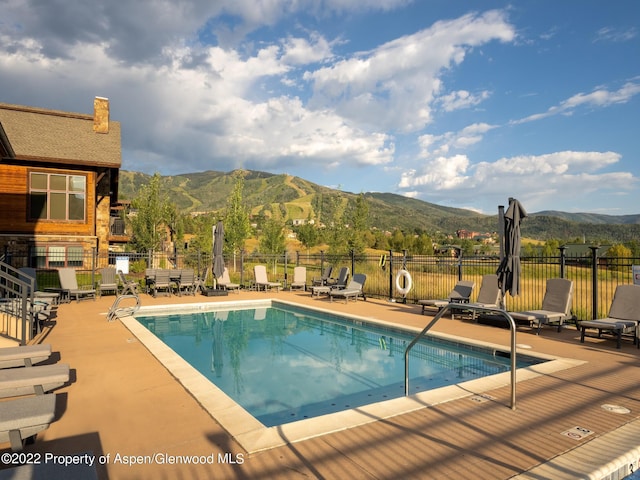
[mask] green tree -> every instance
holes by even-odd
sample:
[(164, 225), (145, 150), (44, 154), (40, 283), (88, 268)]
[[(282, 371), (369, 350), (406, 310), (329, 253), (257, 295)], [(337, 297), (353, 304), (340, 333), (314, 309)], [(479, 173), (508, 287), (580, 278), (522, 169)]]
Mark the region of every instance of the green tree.
[(425, 233), (420, 233), (413, 243), (412, 252), (419, 255), (433, 255), (434, 251), (432, 239)]
[(139, 190), (138, 194), (132, 202), (132, 207), (138, 212), (131, 218), (132, 236), (132, 242), (137, 251), (144, 252), (159, 249), (164, 236), (169, 219), (171, 206), (165, 192), (161, 187), (161, 176), (156, 172), (151, 178), (148, 184), (143, 185)]
[(365, 248), (365, 234), (368, 230), (369, 224), (369, 205), (367, 199), (362, 192), (356, 199), (354, 212), (351, 218), (350, 228), (347, 234), (347, 245), (349, 250), (353, 250), (355, 254), (360, 254), (364, 252)]
[(297, 238), (307, 250), (314, 246), (318, 245), (319, 240), (319, 236), (317, 228), (313, 225), (307, 223), (300, 226), (296, 229)]
[(264, 223), (259, 243), (260, 245), (260, 251), (263, 253), (276, 254), (284, 252), (286, 244), (285, 241), (285, 235), (283, 223), (274, 219), (269, 219)]
[(399, 252), (407, 248), (406, 238), (402, 231), (398, 229), (395, 229), (392, 234), (388, 242), (391, 249), (397, 252)]
[(245, 242), (249, 237), (251, 232), (251, 228), (248, 211), (243, 202), (244, 178), (240, 172), (236, 177), (233, 189), (227, 201), (226, 213), (224, 219), (225, 241), (225, 251), (234, 255), (244, 248)]
[[(607, 250), (605, 256), (616, 260), (621, 264), (617, 265), (611, 265), (610, 268), (620, 271), (631, 269), (628, 266), (628, 262), (623, 260), (631, 258), (633, 252), (629, 248), (624, 245), (620, 244), (614, 244)], [(624, 266), (620, 265), (624, 262)]]
[(325, 239), (329, 247), (328, 253), (338, 255), (348, 253), (348, 242), (345, 225), (344, 224), (344, 213), (346, 202), (341, 196), (333, 198), (333, 210), (334, 214), (329, 226), (326, 228), (324, 233)]

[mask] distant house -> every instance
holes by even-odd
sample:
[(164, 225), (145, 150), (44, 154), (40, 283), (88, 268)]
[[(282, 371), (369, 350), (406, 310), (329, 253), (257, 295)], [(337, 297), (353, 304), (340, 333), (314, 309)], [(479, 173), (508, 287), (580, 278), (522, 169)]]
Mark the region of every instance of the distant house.
[(109, 121), (109, 101), (97, 96), (94, 101), (94, 114), (90, 115), (0, 103), (0, 254), (10, 249), (14, 255), (27, 258), (29, 265), (39, 267), (83, 266), (84, 260), (94, 248), (101, 257), (106, 258), (110, 245), (126, 242), (128, 238), (124, 229), (122, 210), (128, 206), (117, 203), (119, 170), (121, 165), (121, 137), (120, 122)]

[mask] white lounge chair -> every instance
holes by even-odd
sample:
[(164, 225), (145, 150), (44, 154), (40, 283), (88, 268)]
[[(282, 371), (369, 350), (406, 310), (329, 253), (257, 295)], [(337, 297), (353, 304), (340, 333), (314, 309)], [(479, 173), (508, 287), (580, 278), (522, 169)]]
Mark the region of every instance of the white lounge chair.
[(429, 299), (419, 300), (418, 304), (422, 306), (421, 313), (424, 314), (426, 307), (435, 307), (438, 311), (450, 303), (468, 303), (475, 284), (475, 282), (471, 281), (459, 280), (450, 293), (447, 299)]
[(335, 298), (344, 298), (346, 303), (348, 303), (349, 298), (353, 298), (356, 302), (358, 297), (362, 297), (366, 302), (366, 296), (363, 289), (367, 278), (366, 274), (354, 274), (348, 285), (343, 289), (333, 289), (329, 292), (330, 300), (331, 302)]
[(61, 288), (67, 295), (71, 299), (75, 298), (77, 301), (90, 298), (96, 299), (96, 290), (89, 288), (79, 288), (78, 285), (75, 269), (67, 267), (58, 269), (59, 280)]
[(255, 265), (254, 268), (255, 282), (257, 290), (264, 289), (265, 291), (269, 289), (276, 288), (276, 291), (279, 291), (281, 284), (277, 282), (270, 282), (267, 276), (266, 267), (263, 265)]
[(581, 338), (580, 342), (584, 343), (586, 329), (598, 329), (598, 338), (600, 338), (603, 332), (609, 332), (616, 336), (617, 344), (617, 348), (621, 349), (621, 339), (623, 334), (630, 334), (634, 336), (634, 342), (639, 349), (640, 347), (640, 285), (620, 285), (616, 288), (608, 316), (608, 317), (595, 320), (577, 322), (581, 333)]
[(38, 344), (32, 345), (0, 348), (0, 368), (8, 368), (30, 366), (45, 360), (51, 356), (51, 344)]
[(236, 290), (239, 294), (240, 285), (235, 283), (231, 282), (229, 273), (228, 268), (225, 267), (222, 275), (217, 281), (217, 286), (225, 290)]
[(306, 267), (302, 266), (296, 266), (294, 269), (294, 275), (293, 280), (290, 285), (290, 289), (301, 289), (306, 292)]
[(540, 331), (543, 324), (558, 323), (558, 331), (561, 331), (564, 321), (572, 318), (571, 310), (573, 289), (573, 281), (567, 279), (557, 278), (547, 279), (546, 288), (541, 309), (521, 312), (508, 312), (515, 321), (523, 321), (528, 322), (531, 327), (537, 324), (537, 335)]
[(55, 418), (56, 394), (46, 394), (9, 400), (0, 403), (0, 442), (10, 442), (12, 451), (20, 451), (23, 447), (24, 443), (35, 438), (36, 434), (48, 428), (50, 424)]

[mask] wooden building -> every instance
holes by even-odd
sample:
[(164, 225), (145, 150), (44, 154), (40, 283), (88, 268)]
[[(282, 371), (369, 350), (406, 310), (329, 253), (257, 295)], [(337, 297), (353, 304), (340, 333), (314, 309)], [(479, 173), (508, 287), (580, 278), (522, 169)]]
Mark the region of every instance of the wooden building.
[[(103, 258), (107, 258), (111, 239), (112, 209), (117, 206), (118, 179), (121, 162), (121, 131), (119, 122), (109, 121), (109, 100), (98, 96), (94, 100), (94, 113), (90, 115), (0, 103), (0, 254), (9, 251), (13, 256), (28, 259), (25, 263), (41, 268), (67, 266), (82, 267), (94, 250)], [(117, 242), (127, 241), (126, 236), (118, 235)]]

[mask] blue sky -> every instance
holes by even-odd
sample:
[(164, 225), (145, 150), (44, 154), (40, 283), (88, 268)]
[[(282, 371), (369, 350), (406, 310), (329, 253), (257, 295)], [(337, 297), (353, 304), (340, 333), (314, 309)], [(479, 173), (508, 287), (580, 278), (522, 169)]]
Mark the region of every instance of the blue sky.
[(618, 214), (640, 214), (640, 1), (540, 0), (533, 2), (422, 0), (221, 0), (105, 2), (90, 0), (0, 0), (0, 101), (91, 114), (94, 95), (110, 98), (112, 120), (122, 122), (123, 169), (166, 175), (243, 168), (296, 175), (319, 184), (356, 193), (371, 191), (396, 193), (447, 206), (472, 209), (492, 215), (513, 196), (530, 212), (553, 210)]

